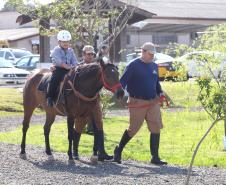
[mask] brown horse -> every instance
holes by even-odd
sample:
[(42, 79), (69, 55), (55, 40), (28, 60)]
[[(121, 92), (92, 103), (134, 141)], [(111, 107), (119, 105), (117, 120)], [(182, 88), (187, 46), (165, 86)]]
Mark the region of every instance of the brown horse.
[[(63, 112), (67, 116), (68, 138), (69, 144), (68, 153), (69, 159), (72, 159), (72, 142), (79, 143), (76, 133), (81, 133), (87, 121), (87, 117), (92, 115), (94, 120), (97, 131), (96, 137), (99, 152), (104, 156), (106, 154), (103, 148), (103, 130), (102, 113), (98, 94), (103, 86), (114, 93), (117, 98), (123, 98), (124, 92), (119, 82), (119, 74), (116, 67), (113, 64), (109, 63), (100, 62), (100, 64), (97, 63), (79, 66), (73, 70), (65, 77), (64, 84), (62, 91), (61, 101), (58, 101), (54, 107), (48, 107), (46, 101), (46, 93), (38, 90), (38, 86), (49, 72), (44, 71), (40, 71), (31, 76), (27, 81), (24, 88), (23, 95), (24, 116), (23, 123), (23, 133), (21, 145), (21, 154), (25, 154), (26, 136), (32, 114), (36, 107), (40, 106), (46, 111), (46, 119), (44, 127), (44, 132), (46, 149), (46, 153), (50, 155), (52, 154), (50, 148), (49, 137), (51, 126), (55, 119), (56, 115), (62, 115)], [(74, 129), (74, 122), (76, 119), (75, 130)], [(75, 149), (76, 151), (76, 144), (74, 144)]]

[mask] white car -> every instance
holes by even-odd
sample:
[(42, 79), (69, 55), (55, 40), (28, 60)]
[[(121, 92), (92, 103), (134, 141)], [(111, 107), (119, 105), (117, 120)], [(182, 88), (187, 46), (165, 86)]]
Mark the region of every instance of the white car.
[(14, 64), (18, 61), (17, 60), (24, 56), (31, 55), (33, 54), (29, 51), (21, 49), (4, 48), (0, 48), (0, 59), (3, 59), (1, 60), (12, 62), (10, 63)]
[(18, 84), (25, 83), (25, 82), (28, 77), (30, 73), (30, 72), (27, 71), (22, 69), (15, 68), (10, 62), (6, 61), (4, 61), (0, 59), (0, 84)]
[[(216, 77), (221, 77), (226, 67), (226, 56), (224, 53), (208, 51), (195, 51), (186, 54), (174, 60), (177, 62), (180, 62), (185, 66), (189, 77), (198, 77), (206, 75), (213, 75)], [(208, 69), (209, 67), (213, 73), (214, 74), (210, 74), (210, 72)]]

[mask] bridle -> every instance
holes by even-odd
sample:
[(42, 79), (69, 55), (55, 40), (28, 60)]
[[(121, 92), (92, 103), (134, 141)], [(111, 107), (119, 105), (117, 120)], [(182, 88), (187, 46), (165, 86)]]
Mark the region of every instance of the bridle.
[(101, 67), (101, 78), (104, 88), (105, 88), (113, 93), (115, 93), (117, 89), (122, 88), (122, 84), (121, 86), (120, 82), (117, 83), (111, 86), (106, 82), (104, 76), (103, 70)]

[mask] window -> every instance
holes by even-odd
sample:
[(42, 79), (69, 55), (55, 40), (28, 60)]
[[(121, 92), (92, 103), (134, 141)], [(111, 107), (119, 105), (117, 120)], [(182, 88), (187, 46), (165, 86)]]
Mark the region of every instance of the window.
[(152, 36), (153, 42), (153, 43), (158, 44), (167, 44), (171, 42), (173, 42), (171, 43), (177, 42), (177, 38), (176, 34), (167, 34), (164, 33), (160, 34), (155, 34)]
[(130, 36), (131, 35), (127, 35), (127, 44), (128, 46), (131, 42), (130, 39), (131, 41)]
[(3, 57), (4, 55), (4, 51), (0, 51), (0, 57)]
[(24, 58), (19, 61), (18, 62), (16, 65), (18, 67), (23, 67), (27, 66), (30, 58)]
[(7, 59), (13, 59), (14, 58), (10, 52), (6, 52), (5, 57), (5, 59), (9, 60)]
[(32, 57), (31, 61), (30, 62), (30, 66), (32, 67), (36, 67), (37, 63), (39, 63), (39, 57)]

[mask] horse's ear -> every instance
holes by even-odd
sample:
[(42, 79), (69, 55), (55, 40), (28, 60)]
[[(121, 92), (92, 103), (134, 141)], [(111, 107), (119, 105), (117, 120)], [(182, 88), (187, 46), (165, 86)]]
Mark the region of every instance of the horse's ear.
[(104, 68), (105, 67), (105, 63), (102, 58), (99, 60), (99, 62), (102, 68), (103, 67)]
[(102, 59), (103, 60), (105, 64), (110, 63), (109, 58), (104, 56)]

